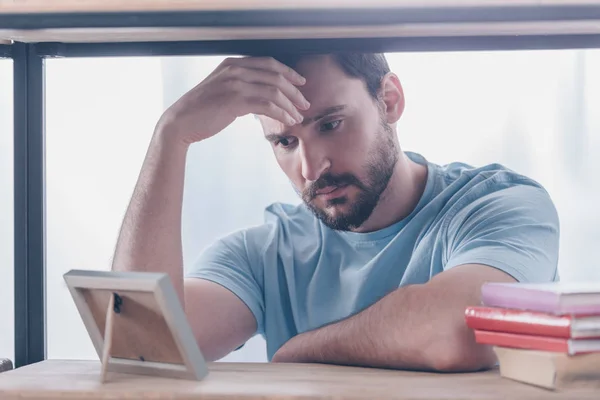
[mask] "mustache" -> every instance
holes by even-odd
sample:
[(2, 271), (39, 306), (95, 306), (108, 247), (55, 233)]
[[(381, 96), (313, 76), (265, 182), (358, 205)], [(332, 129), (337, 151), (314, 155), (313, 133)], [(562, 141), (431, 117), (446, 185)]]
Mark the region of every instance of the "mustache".
[(328, 173), (323, 175), (317, 180), (309, 185), (303, 192), (302, 198), (307, 202), (309, 202), (317, 196), (317, 191), (326, 187), (331, 186), (338, 187), (343, 186), (354, 185), (364, 190), (364, 185), (352, 174), (348, 173), (337, 175)]

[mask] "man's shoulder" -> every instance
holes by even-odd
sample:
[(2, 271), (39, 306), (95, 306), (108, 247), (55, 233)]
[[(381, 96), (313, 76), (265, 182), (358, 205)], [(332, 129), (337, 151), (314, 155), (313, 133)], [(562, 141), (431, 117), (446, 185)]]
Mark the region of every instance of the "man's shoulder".
[(303, 205), (293, 205), (288, 203), (276, 202), (268, 205), (265, 209), (263, 222), (258, 224), (239, 229), (221, 237), (213, 243), (209, 249), (214, 252), (226, 253), (231, 252), (242, 254), (246, 254), (249, 259), (256, 260), (261, 258), (267, 253), (278, 252), (280, 248), (292, 249), (297, 247), (302, 248), (318, 245), (320, 236), (317, 232), (320, 228), (318, 219)]
[(523, 214), (528, 216), (537, 215), (546, 218), (556, 219), (556, 209), (549, 193), (543, 185), (532, 177), (521, 174), (499, 163), (492, 163), (477, 167), (462, 163), (456, 162), (439, 167), (443, 181), (441, 194), (446, 193), (446, 208), (448, 215), (462, 224), (464, 218), (474, 218), (478, 216), (486, 219), (502, 216), (506, 218), (519, 216)]
[(257, 265), (270, 255), (279, 254), (282, 250), (288, 253), (313, 248), (320, 245), (319, 221), (304, 205), (295, 205), (287, 203), (276, 202), (266, 206), (264, 213), (264, 219), (262, 223), (237, 230), (219, 239), (213, 247), (223, 250), (246, 254), (248, 259), (253, 263)]
[(539, 207), (541, 212), (556, 213), (551, 197), (542, 184), (533, 178), (517, 172), (500, 163), (492, 163), (479, 166), (474, 166), (461, 162), (453, 162), (445, 165), (433, 165), (435, 173), (435, 192), (431, 199), (432, 210), (437, 210), (438, 215), (446, 220), (461, 220), (465, 217), (476, 214), (481, 216), (483, 211), (505, 215), (505, 211), (515, 212), (519, 210), (524, 211), (526, 204), (528, 209)]
[(471, 186), (484, 182), (488, 185), (498, 185), (502, 186), (519, 185), (527, 185), (544, 188), (539, 182), (532, 178), (517, 172), (506, 166), (500, 163), (491, 163), (480, 166), (475, 166), (462, 162), (454, 162), (438, 167), (446, 185), (462, 185)]
[(500, 163), (491, 163), (476, 167), (462, 162), (455, 162), (437, 166), (439, 178), (440, 194), (446, 193), (454, 202), (459, 201), (465, 205), (470, 203), (480, 198), (499, 197), (527, 197), (533, 194), (549, 197), (547, 190), (539, 181), (531, 177), (515, 171)]

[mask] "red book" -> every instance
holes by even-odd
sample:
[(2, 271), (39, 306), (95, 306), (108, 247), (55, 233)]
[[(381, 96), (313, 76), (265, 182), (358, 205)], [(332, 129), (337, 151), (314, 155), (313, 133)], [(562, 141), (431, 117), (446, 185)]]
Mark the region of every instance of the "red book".
[(596, 352), (600, 352), (600, 340), (588, 339), (570, 339), (509, 333), (478, 330), (474, 330), (475, 338), (477, 343), (503, 347), (545, 351), (564, 353), (570, 355), (589, 353)]
[(600, 315), (566, 315), (560, 316), (538, 312), (490, 307), (478, 306), (476, 307), (468, 307), (465, 312), (466, 323), (471, 329), (532, 335), (562, 338), (600, 338)]

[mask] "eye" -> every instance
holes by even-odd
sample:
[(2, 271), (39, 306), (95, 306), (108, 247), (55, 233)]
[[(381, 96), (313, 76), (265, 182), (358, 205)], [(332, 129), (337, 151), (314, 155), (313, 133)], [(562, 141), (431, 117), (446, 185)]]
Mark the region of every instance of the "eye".
[(291, 137), (282, 137), (282, 138), (276, 141), (275, 144), (276, 146), (280, 146), (284, 148), (290, 148), (295, 143), (295, 139)]
[(336, 121), (327, 122), (322, 124), (321, 127), (321, 131), (332, 131), (336, 129), (341, 123), (343, 121), (339, 120), (334, 120)]

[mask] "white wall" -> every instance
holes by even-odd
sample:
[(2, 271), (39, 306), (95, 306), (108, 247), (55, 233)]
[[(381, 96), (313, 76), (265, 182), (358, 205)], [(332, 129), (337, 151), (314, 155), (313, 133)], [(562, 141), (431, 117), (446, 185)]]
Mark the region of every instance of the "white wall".
[(13, 257), (14, 253), (13, 228), (13, 109), (13, 83), (12, 60), (6, 59), (0, 59), (0, 321), (1, 325), (0, 332), (0, 358), (9, 358), (14, 361), (14, 288)]
[[(591, 109), (600, 99), (600, 51), (571, 51), (391, 54), (387, 57), (403, 83), (408, 104), (398, 127), (401, 143), (406, 150), (418, 151), (434, 162), (464, 161), (477, 165), (498, 161), (542, 182), (552, 194), (559, 210), (562, 226), (560, 269), (563, 280), (600, 280), (592, 250), (600, 237), (599, 214), (593, 205), (600, 203), (600, 185), (594, 175), (600, 166), (593, 154), (600, 154), (600, 115)], [(118, 231), (155, 123), (164, 108), (208, 74), (219, 63), (220, 57), (189, 58), (55, 59), (47, 61), (47, 216), (48, 358), (97, 358), (62, 280), (62, 274), (72, 268), (108, 269)], [(270, 201), (298, 201), (285, 176), (279, 170), (254, 118), (245, 116), (212, 140), (192, 146), (188, 159), (184, 205), (184, 258), (189, 262), (214, 239), (233, 230), (262, 222), (262, 210)], [(256, 337), (241, 350), (225, 359), (265, 361), (264, 342)], [(0, 252), (0, 268), (12, 261)], [(8, 309), (3, 301), (0, 311), (3, 322)], [(4, 142), (7, 136), (2, 129), (0, 136)], [(9, 214), (0, 207), (0, 216)], [(0, 169), (0, 179), (8, 174)], [(2, 278), (11, 272), (2, 270)], [(7, 246), (2, 236), (0, 246)]]

